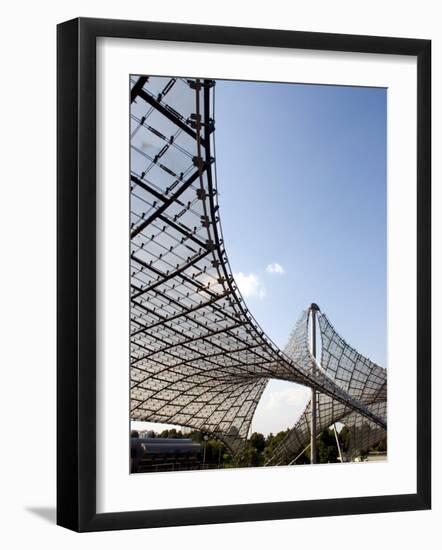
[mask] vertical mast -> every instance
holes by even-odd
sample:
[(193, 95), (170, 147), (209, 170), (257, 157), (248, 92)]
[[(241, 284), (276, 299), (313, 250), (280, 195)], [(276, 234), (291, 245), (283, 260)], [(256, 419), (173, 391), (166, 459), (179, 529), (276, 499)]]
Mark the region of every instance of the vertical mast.
[[(310, 432), (311, 436), (310, 443), (310, 460), (311, 464), (317, 464), (317, 393), (316, 389), (312, 388), (311, 403), (311, 423)], [(316, 314), (319, 308), (315, 303), (312, 303), (310, 307), (311, 319), (311, 324), (312, 328), (311, 333), (311, 351), (314, 358), (316, 359)]]

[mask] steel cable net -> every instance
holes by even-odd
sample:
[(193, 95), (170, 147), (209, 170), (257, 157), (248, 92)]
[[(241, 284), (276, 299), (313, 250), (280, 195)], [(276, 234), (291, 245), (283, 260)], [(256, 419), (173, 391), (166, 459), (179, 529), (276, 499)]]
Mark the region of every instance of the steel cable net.
[[(363, 404), (376, 416), (383, 419), (386, 425), (387, 371), (360, 354), (343, 340), (331, 324), (325, 314), (319, 313), (319, 324), (322, 343), (321, 362), (317, 364), (317, 368), (335, 381), (343, 390)], [(330, 396), (319, 393), (317, 397), (316, 416), (317, 434), (339, 421), (350, 429), (349, 447), (344, 454), (346, 460), (351, 460), (382, 440), (386, 435), (385, 427), (371, 421), (341, 402), (337, 401)], [(298, 457), (309, 445), (311, 434), (311, 420), (312, 404), (311, 399), (297, 422), (277, 448), (268, 464), (286, 463)], [(289, 355), (296, 353), (300, 334), (308, 335), (308, 311), (300, 319), (294, 333), (290, 339), (285, 351)]]
[(131, 212), (131, 299), (131, 419), (185, 426), (215, 435), (224, 441), (234, 453), (240, 451), (246, 439), (254, 412), (269, 378), (283, 379), (317, 388), (382, 426), (383, 421), (346, 392), (323, 372), (314, 373), (309, 355), (289, 358), (266, 336), (247, 309), (235, 283), (228, 263), (221, 231), (212, 151), (215, 125), (213, 111), (215, 81), (180, 78), (132, 76), (130, 120), (131, 144), (130, 204)]

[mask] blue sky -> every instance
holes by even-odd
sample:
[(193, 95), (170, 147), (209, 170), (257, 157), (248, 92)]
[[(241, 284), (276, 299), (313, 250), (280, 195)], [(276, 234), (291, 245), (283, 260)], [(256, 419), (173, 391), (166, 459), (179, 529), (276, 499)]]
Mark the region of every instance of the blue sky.
[[(346, 341), (382, 366), (386, 366), (386, 115), (387, 93), (385, 89), (289, 84), (217, 81), (215, 113), (216, 166), (221, 218), (227, 254), (233, 271), (250, 310), (265, 331), (279, 346), (283, 347), (301, 311), (312, 302), (317, 302)], [(253, 430), (267, 432), (290, 426), (298, 415), (309, 393), (292, 384), (273, 381), (266, 391), (253, 424)]]

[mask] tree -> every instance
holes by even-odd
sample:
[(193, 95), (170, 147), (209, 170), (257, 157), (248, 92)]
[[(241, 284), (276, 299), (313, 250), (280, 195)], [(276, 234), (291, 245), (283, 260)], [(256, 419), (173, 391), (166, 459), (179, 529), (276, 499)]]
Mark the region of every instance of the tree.
[(258, 453), (262, 453), (266, 445), (266, 441), (262, 433), (260, 433), (255, 432), (251, 435), (250, 440), (250, 444), (255, 448)]
[(256, 467), (264, 465), (264, 458), (262, 454), (258, 452), (256, 448), (247, 440), (245, 449), (233, 458), (233, 460), (229, 463), (229, 467)]
[(383, 438), (378, 444), (374, 446), (371, 450), (379, 452), (386, 452), (387, 450), (387, 438)]
[(184, 437), (181, 431), (178, 431), (174, 428), (170, 428), (172, 429), (166, 429), (161, 432), (160, 437), (163, 438), (182, 438)]
[(270, 459), (273, 454), (275, 450), (285, 437), (289, 431), (289, 429), (279, 432), (275, 435), (272, 433), (270, 433), (265, 440), (265, 447), (263, 453), (264, 458), (264, 462), (266, 462)]
[(334, 463), (338, 462), (339, 451), (337, 447), (334, 430), (329, 428), (324, 430), (320, 435), (317, 442), (317, 463)]
[(339, 439), (344, 453), (348, 451), (350, 444), (351, 433), (349, 429), (345, 424), (340, 431), (339, 434)]

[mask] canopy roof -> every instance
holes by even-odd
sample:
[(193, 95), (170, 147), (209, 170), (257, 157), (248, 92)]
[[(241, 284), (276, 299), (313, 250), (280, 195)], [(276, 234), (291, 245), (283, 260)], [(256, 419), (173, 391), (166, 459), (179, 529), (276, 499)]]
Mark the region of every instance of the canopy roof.
[(324, 371), (316, 368), (316, 362), (308, 351), (307, 319), (296, 344), (290, 353), (284, 353), (265, 334), (248, 310), (235, 282), (228, 262), (221, 229), (213, 155), (215, 125), (213, 107), (215, 82), (211, 80), (161, 77), (133, 76), (131, 80), (131, 172), (130, 176), (131, 240), (131, 419), (188, 426), (221, 437), (235, 453), (245, 441), (256, 406), (269, 379), (277, 378), (309, 386), (384, 428), (386, 422)]

